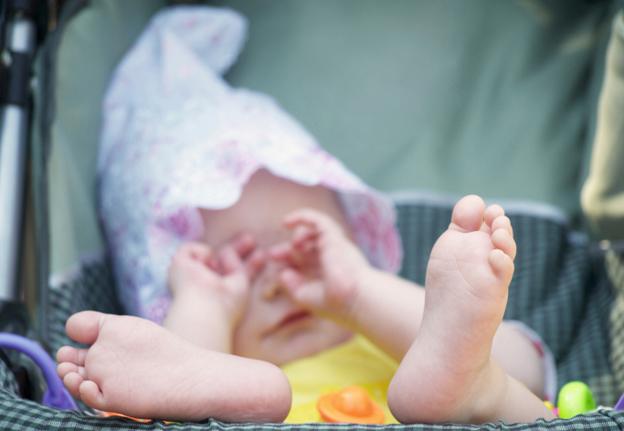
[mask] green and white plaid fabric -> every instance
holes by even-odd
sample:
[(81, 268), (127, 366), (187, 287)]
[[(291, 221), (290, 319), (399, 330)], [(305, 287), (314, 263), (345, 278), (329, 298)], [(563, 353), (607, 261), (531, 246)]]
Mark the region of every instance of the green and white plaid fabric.
[(8, 367), (4, 361), (0, 361), (0, 389), (14, 394), (18, 394), (18, 385), (15, 377)]
[(619, 414), (610, 410), (600, 410), (590, 415), (582, 415), (570, 420), (538, 421), (533, 424), (516, 424), (510, 425), (495, 423), (473, 426), (448, 424), (440, 425), (403, 425), (379, 426), (315, 424), (296, 425), (274, 424), (229, 424), (211, 420), (196, 424), (186, 423), (167, 424), (160, 422), (141, 424), (124, 419), (100, 418), (86, 415), (79, 412), (65, 412), (43, 407), (33, 402), (17, 399), (15, 395), (0, 388), (0, 429), (14, 431), (38, 430), (55, 431), (85, 431), (89, 430), (106, 431), (160, 430), (179, 431), (183, 430), (192, 431), (214, 430), (218, 431), (237, 430), (259, 431), (316, 430), (324, 431), (329, 430), (379, 430), (383, 429), (401, 431), (406, 430), (427, 431), (505, 430), (510, 431), (533, 430), (554, 430), (558, 431), (575, 430), (624, 430), (624, 414)]
[(606, 243), (606, 264), (609, 276), (615, 291), (615, 299), (612, 307), (610, 316), (611, 332), (611, 343), (612, 347), (611, 354), (611, 360), (615, 379), (620, 388), (624, 385), (624, 256), (621, 249), (619, 254), (610, 244)]
[[(615, 296), (604, 270), (600, 256), (592, 253), (588, 243), (568, 229), (565, 223), (558, 219), (509, 210), (519, 247), (515, 275), (512, 283), (506, 317), (521, 320), (538, 332), (554, 352), (560, 384), (573, 379), (583, 380), (590, 385), (599, 403), (612, 406), (622, 389), (611, 364), (622, 363), (613, 358), (614, 353), (624, 356), (624, 350), (610, 347), (609, 315), (613, 308)], [(541, 421), (531, 424), (510, 424), (497, 423), (475, 426), (445, 424), (437, 425), (414, 425), (370, 426), (320, 424), (298, 425), (272, 424), (226, 424), (211, 420), (198, 424), (165, 424), (158, 422), (141, 424), (122, 419), (103, 419), (81, 412), (60, 412), (18, 398), (5, 368), (0, 367), (0, 429), (140, 430), (179, 429), (197, 430), (246, 429), (250, 430), (329, 429), (465, 430), (484, 429), (529, 430), (624, 430), (624, 414), (605, 409), (569, 420)], [(63, 329), (65, 319), (74, 312), (85, 309), (95, 309), (107, 312), (120, 312), (109, 267), (105, 259), (85, 263), (71, 280), (50, 289), (50, 339), (46, 340), (53, 350), (68, 342)], [(399, 228), (404, 242), (405, 254), (404, 276), (422, 283), (430, 250), (437, 237), (446, 227), (450, 218), (451, 204), (423, 200), (399, 204)]]

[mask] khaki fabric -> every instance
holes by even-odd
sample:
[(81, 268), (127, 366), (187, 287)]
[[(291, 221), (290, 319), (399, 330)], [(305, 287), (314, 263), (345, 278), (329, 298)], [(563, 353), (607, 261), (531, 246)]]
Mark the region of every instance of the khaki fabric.
[(594, 142), (589, 175), (582, 191), (582, 205), (588, 221), (595, 235), (599, 238), (613, 241), (624, 240), (624, 12), (621, 12), (614, 21), (613, 33), (608, 50), (605, 78), (599, 104), (596, 133)]
[(582, 205), (591, 229), (596, 237), (607, 240), (605, 244), (607, 249), (605, 262), (608, 274), (614, 288), (615, 296), (610, 314), (610, 338), (611, 346), (610, 359), (616, 381), (620, 389), (624, 391), (624, 261), (621, 246), (624, 235), (624, 12), (620, 12), (614, 21), (613, 30), (607, 54), (605, 76), (599, 104), (596, 131), (589, 174), (582, 191)]
[(266, 92), (275, 98), (329, 150), (372, 185), (387, 192), (423, 190), (455, 196), (475, 192), (495, 201), (500, 198), (539, 202), (557, 207), (573, 217), (580, 213), (579, 195), (586, 156), (591, 142), (592, 117), (602, 76), (602, 66), (613, 15), (613, 2), (577, 0), (464, 1), (448, 0), (394, 0), (388, 3), (374, 0), (306, 0), (274, 1), (220, 0), (211, 4), (230, 6), (249, 18), (249, 39), (241, 57), (227, 77), (235, 85)]

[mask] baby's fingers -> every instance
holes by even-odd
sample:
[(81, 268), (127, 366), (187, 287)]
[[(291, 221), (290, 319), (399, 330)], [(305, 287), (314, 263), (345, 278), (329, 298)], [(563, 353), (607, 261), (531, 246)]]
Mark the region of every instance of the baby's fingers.
[(232, 245), (227, 245), (221, 249), (219, 253), (219, 262), (224, 275), (229, 275), (233, 273), (241, 272), (245, 272), (245, 266), (241, 258), (237, 252)]
[(307, 308), (316, 309), (322, 308), (324, 301), (324, 292), (322, 283), (317, 280), (308, 280), (299, 272), (290, 268), (286, 268), (280, 274), (279, 281), (286, 289), (287, 294), (291, 297), (293, 301)]
[(257, 248), (245, 261), (246, 272), (249, 279), (252, 280), (258, 275), (266, 263), (267, 259), (267, 253)]
[(246, 233), (239, 233), (229, 242), (232, 246), (241, 259), (245, 259), (250, 256), (252, 252), (256, 249), (257, 245), (256, 241), (253, 235)]
[(294, 248), (303, 253), (309, 252), (316, 248), (316, 240), (318, 239), (319, 233), (316, 229), (312, 229), (307, 226), (300, 225), (293, 228), (292, 243)]
[(298, 255), (292, 247), (291, 243), (287, 242), (283, 242), (272, 246), (268, 251), (269, 257), (273, 259), (283, 263), (289, 266), (296, 267), (300, 266), (301, 260)]
[(218, 271), (218, 263), (215, 254), (211, 248), (205, 244), (197, 242), (187, 242), (180, 246), (173, 257), (169, 271), (175, 270), (175, 268), (185, 267), (189, 263), (198, 264), (213, 271)]
[(304, 226), (311, 230), (318, 232), (318, 234), (328, 233), (327, 234), (339, 233), (341, 231), (337, 224), (330, 217), (323, 213), (312, 209), (300, 209), (302, 210), (297, 210), (287, 215), (284, 220), (284, 225), (291, 230), (298, 226)]
[(205, 244), (197, 242), (188, 242), (181, 245), (178, 249), (176, 253), (176, 257), (187, 257), (205, 264), (208, 264), (213, 256), (213, 252), (211, 248)]
[(297, 247), (290, 243), (282, 243), (275, 245), (269, 249), (269, 256), (273, 259), (291, 267), (299, 269), (306, 268), (312, 268), (316, 265), (318, 265), (318, 249), (315, 242), (306, 242)]

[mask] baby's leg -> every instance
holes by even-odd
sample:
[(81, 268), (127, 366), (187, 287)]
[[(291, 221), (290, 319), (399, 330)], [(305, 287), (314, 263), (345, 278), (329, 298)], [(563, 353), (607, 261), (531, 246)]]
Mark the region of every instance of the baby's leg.
[(227, 421), (279, 422), (285, 418), (290, 408), (290, 386), (282, 371), (273, 364), (202, 349), (149, 321), (135, 317), (111, 315), (89, 311), (76, 314), (69, 319), (66, 326), (68, 335), (75, 341), (90, 345), (86, 350), (65, 346), (57, 352), (58, 373), (71, 393), (88, 405), (99, 410), (115, 412), (137, 417), (179, 420), (200, 420), (211, 417)]
[(491, 357), (493, 339), (503, 317), (516, 249), (511, 226), (499, 207), (491, 207), (486, 210), (482, 200), (475, 196), (468, 196), (459, 201), (454, 210), (450, 227), (437, 241), (432, 251), (428, 266), (423, 317), (418, 335), (402, 362), (390, 386), (388, 397), (393, 414), (402, 422), (435, 422), (446, 421), (479, 422), (498, 420), (513, 422), (531, 421), (541, 417), (553, 417), (551, 413), (529, 389), (507, 374)]
[(492, 344), (492, 357), (504, 370), (508, 374), (523, 384), (537, 396), (542, 399), (552, 401), (555, 382), (548, 379), (553, 377), (550, 373), (554, 373), (554, 362), (552, 369), (548, 369), (548, 360), (547, 353), (542, 345), (538, 342), (539, 338), (534, 336), (530, 337), (527, 328), (521, 329), (517, 323), (503, 321), (497, 331)]

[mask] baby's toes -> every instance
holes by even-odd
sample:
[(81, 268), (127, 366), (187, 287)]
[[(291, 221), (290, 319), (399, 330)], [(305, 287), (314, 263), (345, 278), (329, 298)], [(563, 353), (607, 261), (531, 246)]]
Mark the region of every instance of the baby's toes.
[(507, 229), (503, 228), (498, 229), (494, 230), (491, 236), (492, 243), (496, 249), (498, 249), (505, 253), (513, 261), (515, 258), (517, 249), (516, 244), (512, 236)]
[(512, 225), (510, 220), (507, 216), (503, 215), (502, 215), (498, 217), (497, 217), (493, 220), (491, 225), (492, 231), (493, 232), (497, 230), (498, 229), (505, 229), (513, 238), (513, 230)]
[(57, 352), (56, 358), (58, 363), (66, 362), (73, 363), (82, 367), (84, 364), (87, 352), (87, 349), (80, 349), (70, 346), (62, 346)]
[(79, 387), (83, 383), (84, 379), (78, 372), (68, 372), (63, 378), (63, 382), (65, 386), (70, 393), (74, 398), (80, 398), (80, 394)]
[(73, 372), (77, 373), (84, 377), (85, 373), (84, 367), (80, 367), (74, 363), (68, 362), (62, 362), (57, 365), (57, 374), (62, 380), (68, 373)]
[(502, 216), (504, 216), (504, 209), (500, 205), (495, 204), (489, 205), (486, 209), (484, 213), (484, 220), (486, 225), (494, 230), (493, 221)]
[(104, 397), (100, 389), (96, 383), (90, 380), (85, 380), (80, 383), (79, 389), (79, 395), (81, 400), (89, 406), (96, 409), (101, 410), (108, 410), (105, 401)]
[(489, 257), (489, 262), (492, 268), (497, 275), (501, 278), (506, 285), (511, 281), (511, 277), (513, 273), (514, 269), (513, 261), (510, 256), (505, 253), (499, 249), (495, 249), (490, 252)]

